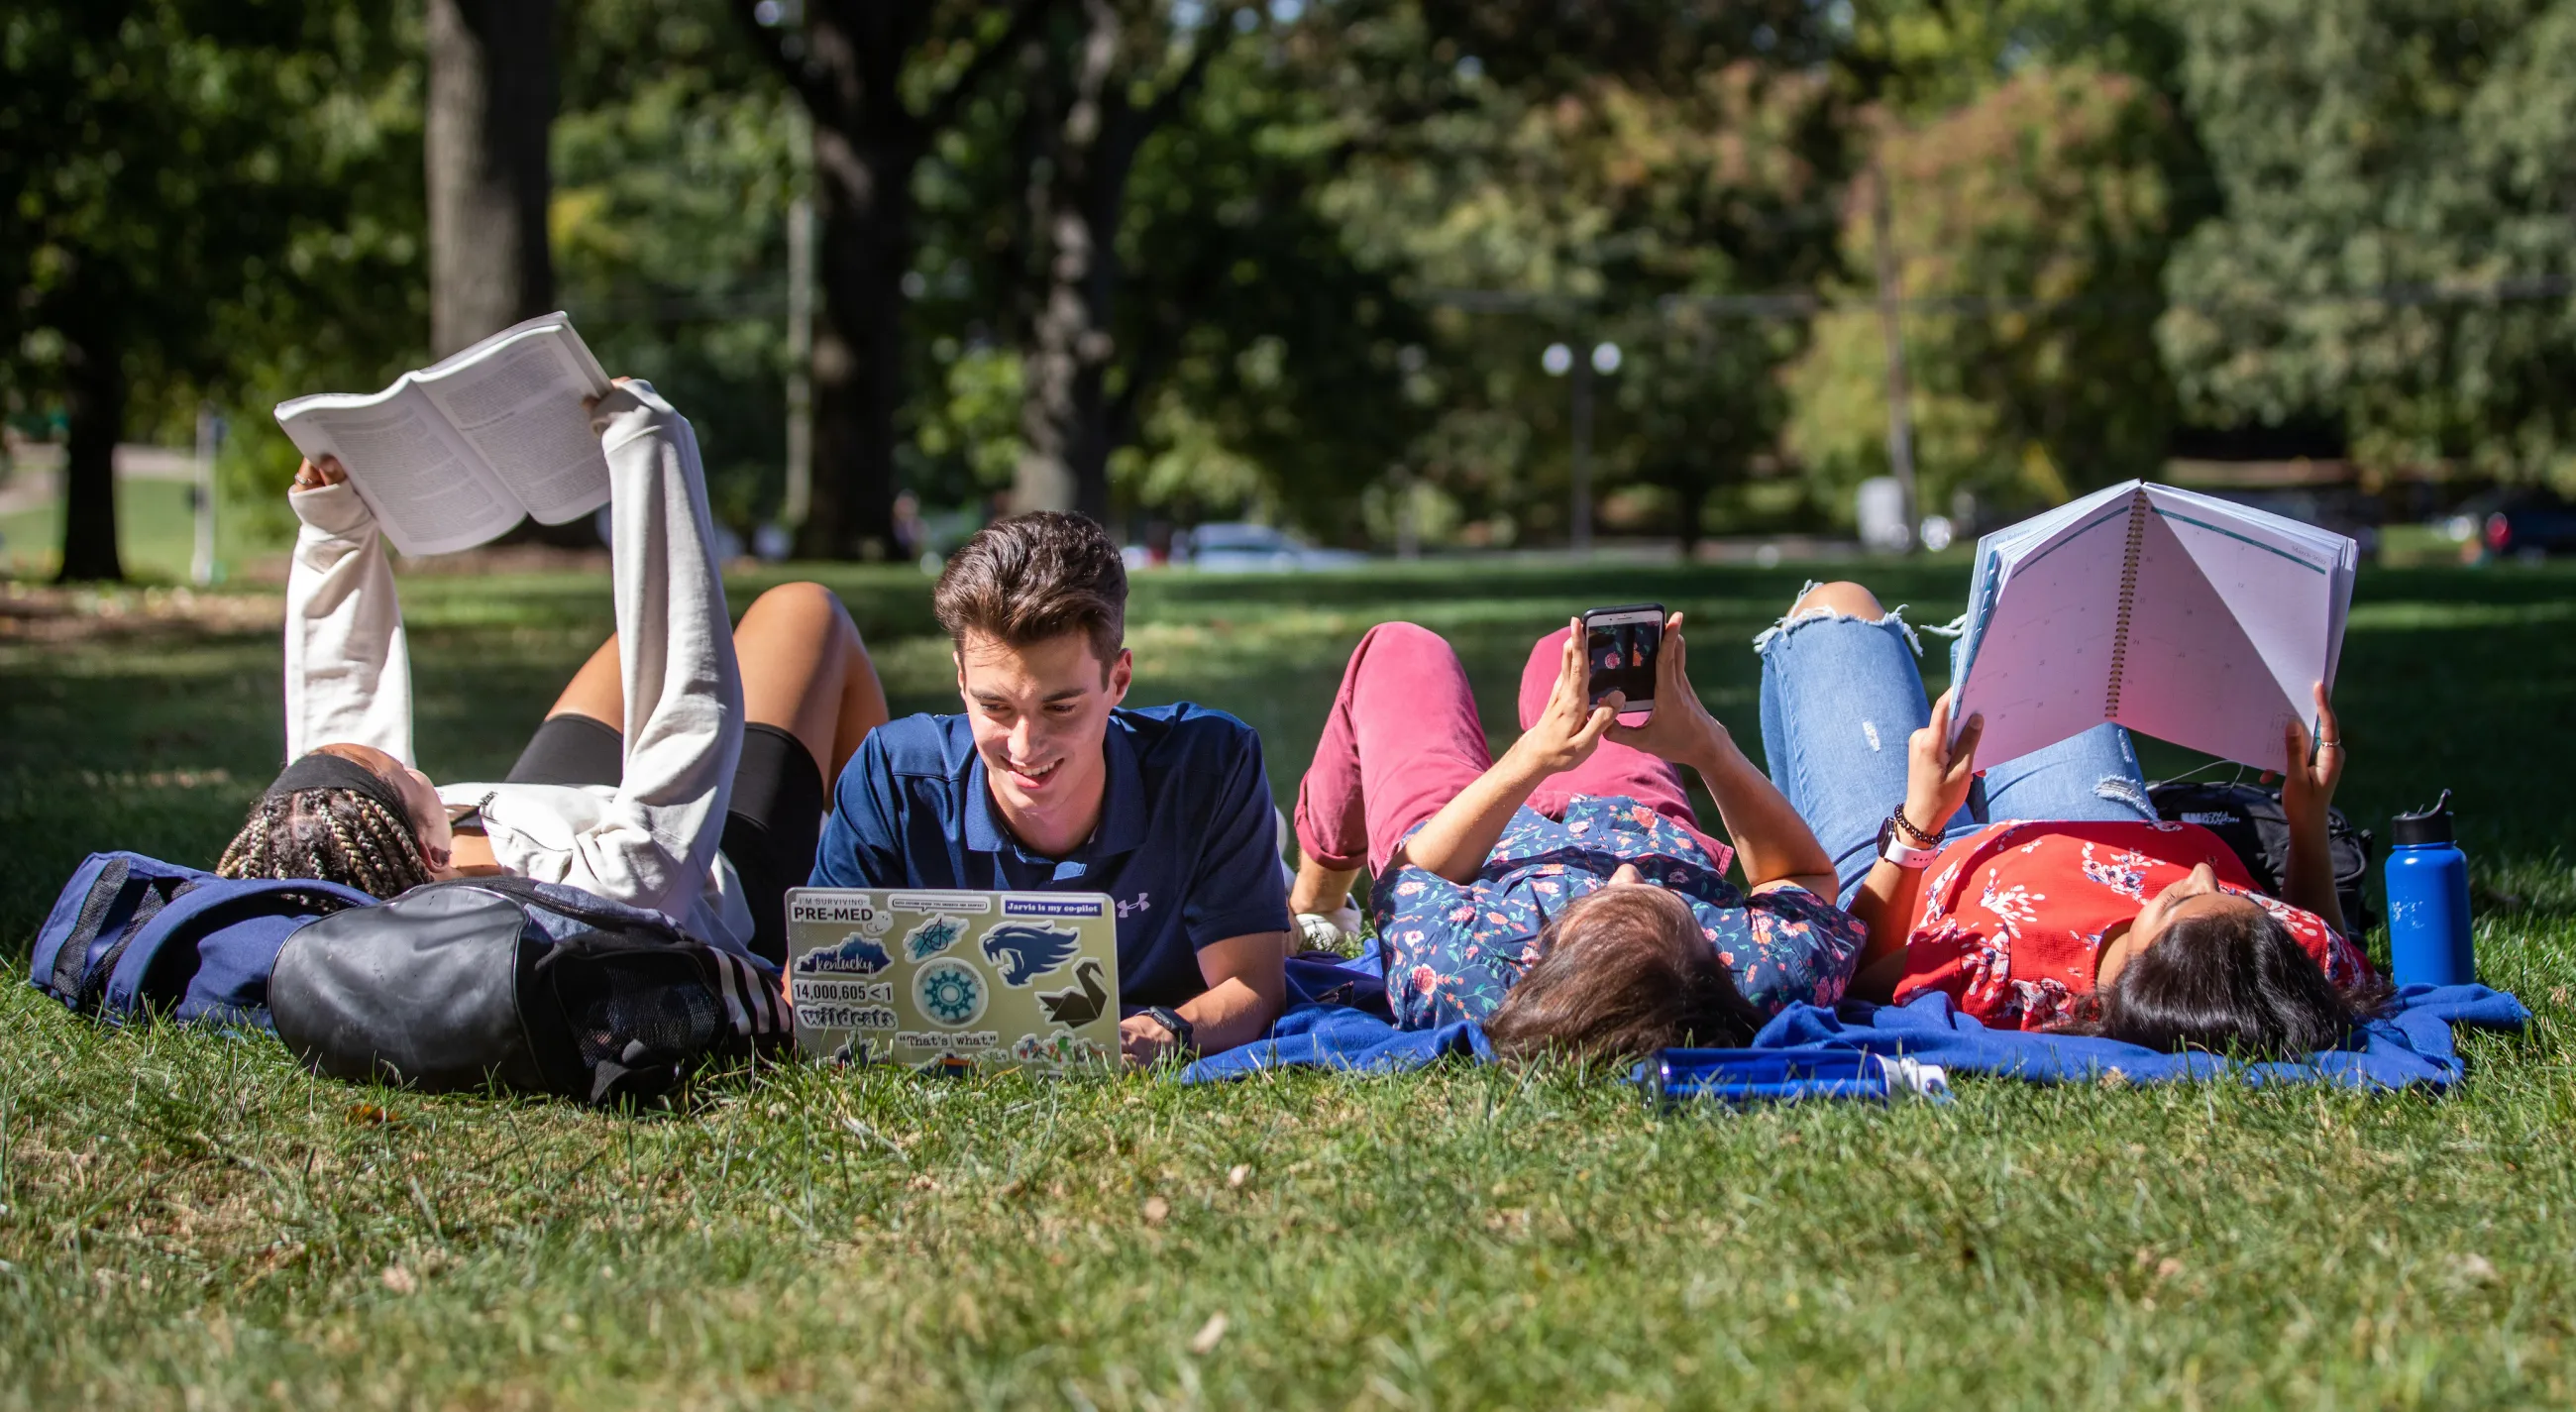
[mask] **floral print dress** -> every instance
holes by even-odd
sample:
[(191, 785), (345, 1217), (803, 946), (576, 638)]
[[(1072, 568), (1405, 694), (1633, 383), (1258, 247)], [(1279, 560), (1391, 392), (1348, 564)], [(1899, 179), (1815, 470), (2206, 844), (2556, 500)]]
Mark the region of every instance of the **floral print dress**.
[(1894, 997), (1899, 1004), (1933, 989), (1947, 991), (1960, 1010), (1992, 1028), (2040, 1029), (2076, 1018), (2077, 1003), (2093, 992), (2102, 938), (2114, 924), (2134, 920), (2141, 906), (2203, 862), (2210, 864), (2223, 890), (2252, 898), (2281, 923), (2339, 987), (2348, 987), (2371, 973), (2359, 950), (2316, 915), (2260, 893), (2235, 852), (2216, 835), (2197, 825), (2172, 822), (2049, 822), (2005, 821), (1948, 843), (1930, 867)]
[(1831, 1005), (1841, 998), (1866, 939), (1865, 927), (1829, 900), (1792, 886), (1749, 897), (1723, 876), (1732, 852), (1713, 858), (1686, 830), (1631, 798), (1578, 796), (1569, 800), (1561, 820), (1519, 808), (1474, 881), (1462, 886), (1412, 864), (1393, 869), (1373, 888), (1372, 907), (1386, 967), (1389, 1003), (1402, 1027), (1414, 1029), (1488, 1017), (1537, 955), (1537, 935), (1566, 905), (1603, 885), (1621, 864), (1634, 863), (1645, 878), (1683, 896), (1744, 997), (1766, 1016), (1795, 1001)]

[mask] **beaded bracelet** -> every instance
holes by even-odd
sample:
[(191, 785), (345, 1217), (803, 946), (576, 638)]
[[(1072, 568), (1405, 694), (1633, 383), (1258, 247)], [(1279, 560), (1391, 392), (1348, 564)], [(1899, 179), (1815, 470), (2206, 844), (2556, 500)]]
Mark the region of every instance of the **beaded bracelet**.
[(1904, 815), (1902, 805), (1891, 811), (1891, 820), (1897, 831), (1906, 836), (1918, 846), (1928, 848), (1938, 848), (1942, 843), (1947, 830), (1937, 833), (1928, 833), (1914, 826)]

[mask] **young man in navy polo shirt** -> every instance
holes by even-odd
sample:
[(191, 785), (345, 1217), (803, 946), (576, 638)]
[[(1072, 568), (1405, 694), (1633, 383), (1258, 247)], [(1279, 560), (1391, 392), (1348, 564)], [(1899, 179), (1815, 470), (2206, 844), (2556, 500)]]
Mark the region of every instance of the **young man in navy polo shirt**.
[(1170, 1053), (1222, 1051), (1264, 1035), (1283, 1007), (1289, 916), (1271, 795), (1256, 734), (1233, 716), (1190, 704), (1124, 710), (1133, 662), (1122, 641), (1126, 577), (1117, 547), (1089, 518), (1043, 511), (994, 522), (951, 557), (934, 592), (935, 612), (952, 637), (965, 715), (917, 715), (876, 728), (841, 775), (811, 880), (815, 886), (1106, 892), (1117, 905), (1124, 1055), (1136, 1065)]

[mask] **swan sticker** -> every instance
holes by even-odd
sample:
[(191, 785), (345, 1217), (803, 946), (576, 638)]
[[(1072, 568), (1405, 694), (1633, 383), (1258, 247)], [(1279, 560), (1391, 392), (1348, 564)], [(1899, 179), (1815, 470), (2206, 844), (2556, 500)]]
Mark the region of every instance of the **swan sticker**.
[(999, 966), (1002, 983), (1014, 987), (1026, 987), (1039, 975), (1057, 970), (1079, 950), (1080, 932), (1074, 927), (1017, 922), (999, 925), (986, 932), (980, 942), (984, 956)]
[(908, 961), (919, 962), (946, 951), (963, 936), (968, 926), (966, 917), (938, 912), (903, 935), (904, 954)]
[(892, 959), (883, 946), (866, 935), (853, 932), (835, 945), (808, 952), (795, 958), (793, 974), (808, 976), (845, 975), (872, 976), (892, 965)]
[(1038, 998), (1048, 1020), (1056, 1024), (1077, 1028), (1099, 1018), (1110, 1004), (1110, 995), (1102, 983), (1102, 967), (1096, 959), (1085, 958), (1075, 969), (1076, 987), (1050, 994), (1041, 993)]

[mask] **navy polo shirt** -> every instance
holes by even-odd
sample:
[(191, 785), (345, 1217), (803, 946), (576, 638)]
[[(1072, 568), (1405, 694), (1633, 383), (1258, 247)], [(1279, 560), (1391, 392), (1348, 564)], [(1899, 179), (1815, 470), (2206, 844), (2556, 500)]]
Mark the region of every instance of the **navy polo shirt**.
[(997, 816), (968, 717), (917, 715), (874, 729), (844, 770), (818, 848), (812, 886), (1106, 892), (1116, 904), (1122, 1006), (1180, 1005), (1208, 989), (1196, 960), (1197, 949), (1231, 937), (1291, 929), (1272, 800), (1256, 732), (1229, 714), (1186, 703), (1114, 711), (1104, 739), (1106, 778), (1102, 817), (1091, 838), (1065, 859), (1050, 859), (1023, 849)]

